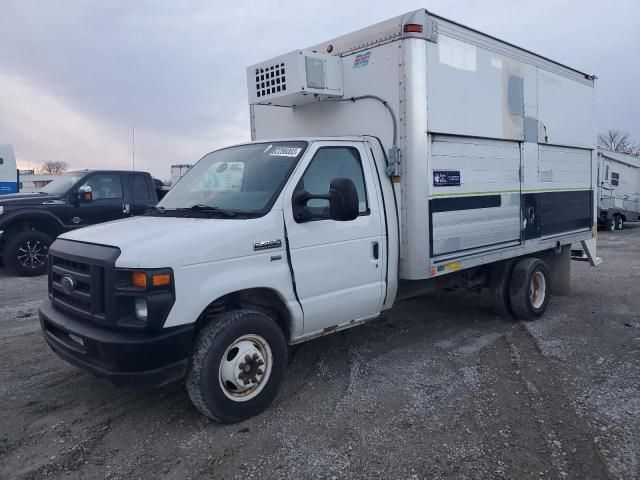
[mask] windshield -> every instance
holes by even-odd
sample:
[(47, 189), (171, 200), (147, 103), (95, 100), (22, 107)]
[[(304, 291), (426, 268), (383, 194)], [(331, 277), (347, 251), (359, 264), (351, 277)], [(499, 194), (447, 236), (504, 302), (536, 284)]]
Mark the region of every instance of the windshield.
[(48, 184), (39, 191), (42, 193), (52, 195), (59, 195), (65, 193), (82, 178), (86, 175), (86, 171), (82, 173), (69, 173), (63, 174)]
[(284, 183), (307, 146), (307, 142), (273, 142), (235, 146), (210, 153), (204, 157), (182, 177), (157, 206), (161, 210), (189, 209), (202, 212), (222, 212), (238, 214), (264, 214), (280, 191)]

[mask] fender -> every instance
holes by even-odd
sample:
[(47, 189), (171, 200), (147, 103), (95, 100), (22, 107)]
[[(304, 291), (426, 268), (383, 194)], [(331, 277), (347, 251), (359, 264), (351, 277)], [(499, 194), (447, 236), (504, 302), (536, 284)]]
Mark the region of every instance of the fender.
[(61, 232), (71, 229), (62, 223), (59, 218), (50, 212), (49, 211), (36, 208), (27, 208), (29, 207), (6, 213), (0, 217), (0, 230), (4, 229), (9, 225), (16, 221), (25, 220), (41, 220), (54, 224)]

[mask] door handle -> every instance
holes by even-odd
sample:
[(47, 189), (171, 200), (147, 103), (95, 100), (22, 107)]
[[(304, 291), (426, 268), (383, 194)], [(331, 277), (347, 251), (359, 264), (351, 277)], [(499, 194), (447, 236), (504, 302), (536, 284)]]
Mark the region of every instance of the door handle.
[(375, 241), (372, 244), (372, 250), (373, 258), (376, 260), (380, 259), (379, 258), (379, 242)]

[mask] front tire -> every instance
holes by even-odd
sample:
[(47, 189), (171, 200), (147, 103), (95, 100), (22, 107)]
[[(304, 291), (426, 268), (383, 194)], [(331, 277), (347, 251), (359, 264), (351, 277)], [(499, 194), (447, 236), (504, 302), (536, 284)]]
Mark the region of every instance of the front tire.
[(535, 320), (543, 315), (549, 302), (551, 289), (549, 272), (545, 262), (536, 258), (525, 258), (517, 262), (512, 273), (509, 290), (511, 306), (517, 318), (530, 321)]
[(187, 390), (192, 401), (201, 413), (214, 420), (223, 423), (232, 423), (241, 421), (256, 415), (265, 410), (277, 395), (287, 365), (287, 346), (283, 332), (271, 317), (259, 312), (246, 310), (224, 312), (216, 317), (200, 331), (197, 337), (186, 381)]
[(17, 275), (26, 276), (34, 276), (46, 274), (47, 269), (47, 257), (49, 247), (53, 239), (44, 233), (34, 230), (25, 230), (11, 234), (3, 249), (3, 259), (6, 266)]

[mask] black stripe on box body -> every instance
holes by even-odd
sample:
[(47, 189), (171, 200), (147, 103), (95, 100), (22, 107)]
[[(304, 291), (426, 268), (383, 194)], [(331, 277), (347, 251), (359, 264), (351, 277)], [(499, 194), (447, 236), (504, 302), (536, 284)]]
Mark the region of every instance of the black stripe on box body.
[(593, 221), (592, 215), (593, 201), (593, 190), (581, 190), (579, 191), (568, 191), (528, 193), (522, 195), (522, 205), (523, 217), (529, 219), (531, 208), (534, 209), (535, 216), (533, 222), (528, 221), (525, 231), (525, 240), (584, 228), (591, 228)]
[(431, 199), (429, 203), (431, 213), (477, 209), (484, 208), (501, 207), (501, 195), (483, 195), (481, 196), (449, 197), (445, 198), (439, 198)]

